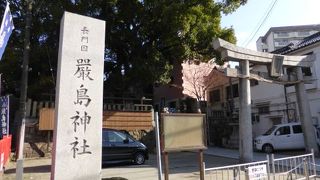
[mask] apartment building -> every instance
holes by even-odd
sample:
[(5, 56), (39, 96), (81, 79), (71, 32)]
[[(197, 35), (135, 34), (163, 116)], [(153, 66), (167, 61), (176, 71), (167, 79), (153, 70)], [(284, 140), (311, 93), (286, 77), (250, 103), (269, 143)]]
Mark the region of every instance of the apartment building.
[(295, 44), (307, 37), (315, 33), (320, 31), (320, 24), (315, 24), (313, 25), (307, 25), (293, 26), (271, 27), (264, 36), (259, 37), (257, 41), (256, 42), (257, 51), (266, 52), (271, 52), (286, 46), (290, 44), (290, 43)]

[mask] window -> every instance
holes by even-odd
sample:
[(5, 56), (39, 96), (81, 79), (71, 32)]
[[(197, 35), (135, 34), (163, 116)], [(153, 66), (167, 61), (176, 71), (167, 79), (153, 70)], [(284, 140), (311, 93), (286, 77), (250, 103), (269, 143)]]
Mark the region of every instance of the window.
[(128, 134), (119, 131), (107, 130), (103, 130), (102, 133), (103, 133), (102, 140), (104, 142), (102, 142), (104, 146), (108, 146), (108, 145), (116, 143), (121, 144), (126, 143), (124, 142), (130, 143), (134, 142), (133, 137)]
[(114, 143), (123, 143), (124, 140), (126, 140), (126, 135), (123, 134), (123, 133), (111, 131), (107, 131), (107, 133), (108, 141)]
[(275, 45), (280, 46), (285, 46), (289, 44), (289, 41), (287, 40), (275, 40)]
[(251, 115), (252, 123), (256, 123), (260, 122), (260, 116), (256, 114), (252, 113)]
[(292, 68), (287, 67), (286, 70), (286, 74), (289, 75), (293, 75), (294, 71), (294, 69)]
[(301, 125), (294, 125), (292, 126), (293, 130), (294, 135), (295, 134), (302, 133), (302, 130)]
[(269, 135), (275, 130), (277, 126), (273, 126), (262, 135), (267, 135), (265, 136)]
[(302, 67), (302, 70), (303, 76), (312, 76), (311, 68), (309, 67)]
[[(310, 67), (302, 67), (302, 72), (304, 76), (312, 76), (312, 71)], [(312, 55), (313, 53), (313, 51), (309, 52), (305, 54), (302, 55)]]
[[(239, 97), (239, 95), (238, 84), (233, 84), (232, 87), (233, 97)], [(226, 89), (227, 95), (227, 99), (231, 99), (231, 91), (230, 86), (227, 86)]]
[(268, 114), (270, 112), (270, 108), (269, 104), (260, 104), (256, 105), (258, 109), (258, 113), (261, 115), (262, 114)]
[(278, 33), (274, 33), (279, 37), (288, 37), (289, 35), (289, 33), (287, 32), (276, 32)]
[(282, 117), (271, 117), (270, 120), (271, 121), (273, 125), (281, 124), (282, 120)]
[(306, 31), (300, 31), (302, 32), (298, 32), (298, 36), (309, 36), (310, 34), (310, 32)]
[(220, 90), (218, 89), (216, 90), (214, 90), (210, 92), (210, 102), (219, 102), (220, 100)]
[(290, 126), (286, 126), (282, 127), (278, 128), (278, 129), (275, 133), (275, 135), (278, 135), (276, 136), (281, 135), (285, 135), (290, 134)]
[(269, 119), (272, 121), (273, 125), (281, 124), (282, 121), (282, 117), (273, 117)]

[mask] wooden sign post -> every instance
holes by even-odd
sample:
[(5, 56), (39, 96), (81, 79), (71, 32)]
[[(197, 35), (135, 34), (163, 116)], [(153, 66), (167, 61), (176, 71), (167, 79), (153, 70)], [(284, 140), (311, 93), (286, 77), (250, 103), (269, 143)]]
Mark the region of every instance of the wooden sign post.
[(195, 114), (172, 113), (168, 114), (162, 114), (163, 119), (162, 122), (163, 151), (164, 157), (164, 166), (165, 180), (169, 180), (169, 163), (168, 152), (175, 152), (189, 150), (197, 150), (198, 156), (199, 165), (200, 173), (200, 180), (204, 180), (203, 159), (203, 149), (207, 148), (206, 140), (205, 123), (205, 114)]

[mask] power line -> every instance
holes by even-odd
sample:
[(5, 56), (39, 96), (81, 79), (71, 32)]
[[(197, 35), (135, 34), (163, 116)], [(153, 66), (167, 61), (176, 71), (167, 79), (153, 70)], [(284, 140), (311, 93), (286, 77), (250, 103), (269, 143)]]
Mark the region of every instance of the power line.
[(272, 1), (271, 1), (267, 9), (264, 14), (260, 19), (259, 22), (258, 22), (253, 30), (247, 38), (242, 44), (242, 46), (247, 46), (251, 41), (254, 34), (259, 28), (261, 25), (264, 19), (265, 19), (272, 8), (272, 6), (275, 2), (276, 0)]
[(243, 42), (245, 43), (243, 43), (246, 48), (250, 42), (251, 42), (256, 35), (258, 31), (259, 31), (262, 26), (266, 21), (270, 15), (274, 7), (278, 0), (274, 0), (274, 1), (271, 6), (269, 5), (270, 8), (269, 9), (264, 17), (262, 21), (256, 30), (252, 32), (246, 41)]

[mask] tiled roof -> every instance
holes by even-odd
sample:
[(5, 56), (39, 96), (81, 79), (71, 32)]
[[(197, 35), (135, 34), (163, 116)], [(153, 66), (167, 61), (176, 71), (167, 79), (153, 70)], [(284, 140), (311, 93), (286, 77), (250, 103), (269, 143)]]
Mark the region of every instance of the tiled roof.
[(281, 55), (287, 54), (294, 51), (310, 45), (314, 44), (318, 42), (320, 42), (320, 32), (319, 32), (307, 37), (295, 44), (291, 43), (288, 45), (284, 47), (271, 52), (271, 53), (276, 54), (283, 54)]

